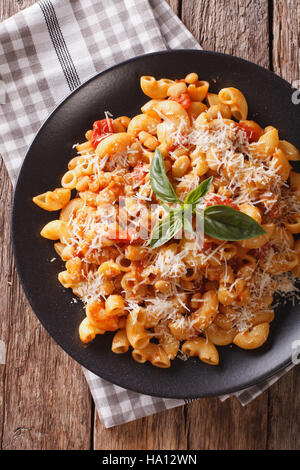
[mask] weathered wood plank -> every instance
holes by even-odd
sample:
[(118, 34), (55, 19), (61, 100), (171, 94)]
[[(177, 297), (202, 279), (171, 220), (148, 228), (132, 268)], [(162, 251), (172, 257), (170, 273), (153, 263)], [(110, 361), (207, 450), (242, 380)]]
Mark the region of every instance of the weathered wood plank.
[[(0, 167), (0, 259), (1, 265), (0, 288), (1, 307), (0, 326), (0, 339), (4, 341), (7, 347), (7, 366), (0, 365), (0, 448), (8, 449), (90, 449), (91, 400), (87, 386), (79, 365), (72, 360), (56, 345), (43, 328), (31, 310), (20, 286), (14, 265), (10, 240), (10, 211), (12, 196), (12, 186), (2, 160)], [(0, 20), (5, 18), (34, 3), (34, 0), (19, 1), (7, 0), (0, 2)]]
[(38, 0), (2, 0), (0, 3), (0, 21), (2, 21), (7, 18), (8, 18), (18, 12), (25, 8), (26, 8), (34, 4)]
[(188, 444), (187, 439), (187, 430), (185, 426), (185, 414), (184, 407), (180, 407), (173, 410), (169, 410), (161, 413), (113, 428), (105, 430), (101, 424), (97, 415), (95, 420), (94, 449), (106, 449), (117, 450), (133, 449), (164, 450), (187, 449)]
[(224, 450), (265, 449), (267, 438), (267, 393), (265, 393), (254, 402), (243, 408), (235, 398), (231, 398), (221, 403), (218, 398), (204, 399), (189, 405), (187, 412), (187, 423), (190, 449), (213, 450)]
[[(273, 33), (273, 67), (275, 72), (290, 82), (300, 79), (300, 0), (274, 0)], [(298, 88), (300, 87), (298, 83)]]
[[(117, 427), (107, 430), (103, 428), (98, 417), (97, 412), (95, 412), (94, 441), (94, 449), (187, 449), (187, 442), (184, 422), (184, 407), (176, 409), (172, 410)], [(177, 15), (179, 12), (180, 0), (167, 0), (169, 4)]]
[(299, 450), (300, 446), (300, 399), (299, 395), (300, 379), (300, 368), (297, 366), (285, 376), (277, 383), (270, 388), (269, 393), (269, 404), (268, 435), (267, 448), (273, 450)]
[[(11, 293), (13, 290), (11, 283), (12, 261), (12, 251), (10, 247), (9, 232), (10, 234), (9, 215), (11, 203), (12, 191), (11, 184), (2, 160), (0, 160), (0, 261), (1, 265), (0, 286), (1, 312), (0, 321), (0, 340), (4, 342), (5, 348), (7, 346), (10, 334), (10, 303)], [(5, 394), (6, 390), (5, 385), (6, 365), (0, 365), (0, 436), (3, 432), (3, 427), (5, 404)]]
[[(299, 394), (300, 378), (300, 371), (299, 367), (295, 367), (293, 371), (289, 372), (280, 382), (271, 388), (269, 394), (269, 421), (268, 426), (269, 432), (267, 445), (269, 449), (299, 449), (300, 445), (300, 398)], [(300, 0), (274, 0), (273, 29), (273, 67), (274, 71), (293, 84), (300, 89), (300, 49), (299, 45), (300, 31)]]
[(226, 0), (201, 0), (195, 1), (183, 0), (182, 5), (182, 19), (186, 26), (194, 35), (204, 49), (212, 50), (239, 56), (267, 67), (269, 66), (269, 59), (268, 10), (268, 0), (232, 0), (229, 2)]
[(80, 367), (57, 346), (40, 324), (28, 305), (18, 281), (16, 271), (12, 272), (13, 293), (10, 297), (10, 332), (8, 340), (8, 354), (5, 372), (5, 402), (2, 443), (2, 449), (90, 449), (90, 444), (91, 403), (88, 389)]
[(166, 0), (167, 2), (176, 14), (179, 16), (180, 10), (180, 8), (181, 0)]
[(90, 445), (91, 402), (89, 392), (80, 367), (56, 345), (43, 328), (33, 313), (26, 300), (15, 271), (9, 237), (9, 224), (12, 189), (6, 172), (1, 161), (1, 177), (0, 184), (1, 214), (0, 225), (1, 229), (0, 242), (0, 256), (2, 271), (0, 286), (0, 294), (3, 301), (1, 307), (0, 329), (1, 339), (7, 344), (7, 362), (5, 367), (1, 366), (1, 425), (1, 448), (6, 449), (58, 449), (77, 448), (88, 449)]
[[(182, 17), (184, 22), (205, 49), (232, 54), (254, 61), (266, 67), (269, 65), (268, 1), (221, 0), (199, 1), (182, 0)], [(243, 409), (234, 397), (221, 404), (218, 399), (205, 399), (189, 405), (187, 412), (187, 421), (189, 440), (189, 448), (194, 449), (264, 449), (267, 441), (267, 399), (267, 393)]]

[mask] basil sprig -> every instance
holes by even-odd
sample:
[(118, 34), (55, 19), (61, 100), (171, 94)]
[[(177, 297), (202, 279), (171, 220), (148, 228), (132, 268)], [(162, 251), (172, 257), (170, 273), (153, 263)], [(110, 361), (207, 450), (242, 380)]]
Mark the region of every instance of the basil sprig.
[[(177, 196), (171, 183), (166, 174), (163, 158), (160, 151), (156, 150), (151, 163), (150, 174), (151, 188), (156, 195), (162, 202), (163, 207), (167, 210), (168, 214), (166, 217), (159, 221), (152, 231), (150, 243), (151, 248), (158, 248), (175, 236), (178, 232), (184, 228), (189, 231), (193, 231), (192, 224), (192, 214), (196, 212), (198, 217), (203, 224), (205, 234), (216, 239), (230, 241), (239, 241), (263, 235), (266, 233), (260, 225), (251, 217), (229, 206), (223, 205), (217, 205), (206, 207), (202, 212), (198, 213), (196, 208), (204, 199), (209, 190), (212, 181), (212, 177), (205, 180), (196, 188), (186, 196), (185, 201), (181, 201)], [(174, 209), (163, 203), (165, 202), (178, 204), (182, 207)]]

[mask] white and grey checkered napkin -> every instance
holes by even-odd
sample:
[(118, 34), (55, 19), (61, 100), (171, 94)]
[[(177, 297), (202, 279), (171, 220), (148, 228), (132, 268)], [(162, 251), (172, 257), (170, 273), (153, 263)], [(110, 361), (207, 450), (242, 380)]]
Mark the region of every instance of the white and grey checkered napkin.
[[(201, 48), (164, 0), (41, 0), (36, 4), (0, 24), (0, 150), (12, 181), (15, 182), (26, 151), (36, 132), (54, 107), (69, 93), (95, 73), (124, 60), (141, 54), (160, 50), (182, 48)], [(110, 427), (143, 417), (163, 410), (186, 404), (189, 400), (178, 400), (153, 397), (139, 394), (114, 385), (83, 369), (101, 420), (105, 427)], [(262, 384), (234, 393), (242, 405), (249, 403), (287, 371), (283, 371)], [(229, 396), (222, 396), (220, 400), (225, 400)]]

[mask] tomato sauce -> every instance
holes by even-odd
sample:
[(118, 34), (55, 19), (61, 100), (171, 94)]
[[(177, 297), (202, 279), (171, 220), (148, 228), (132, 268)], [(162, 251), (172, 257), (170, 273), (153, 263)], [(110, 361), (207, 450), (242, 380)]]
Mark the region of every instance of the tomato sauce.
[(258, 260), (264, 258), (267, 254), (270, 249), (271, 249), (272, 245), (270, 242), (268, 242), (260, 248), (251, 250), (251, 254)]
[(113, 130), (112, 119), (103, 119), (99, 121), (95, 121), (93, 125), (93, 129), (91, 139), (91, 143), (94, 148), (96, 148), (101, 141), (110, 135), (114, 132)]
[(138, 240), (140, 238), (140, 234), (134, 229), (130, 228), (126, 230), (118, 230), (115, 232), (109, 233), (105, 236), (110, 240), (115, 241), (118, 243), (131, 243)]
[(237, 126), (238, 128), (243, 130), (246, 134), (249, 143), (257, 142), (260, 136), (260, 134), (259, 130), (254, 128), (250, 126), (245, 123), (238, 123)]
[(147, 174), (147, 171), (146, 171), (143, 163), (139, 163), (134, 167), (133, 174), (133, 178), (136, 184), (141, 185), (143, 185), (145, 182), (145, 178)]
[(183, 93), (178, 97), (169, 97), (169, 100), (175, 101), (182, 105), (182, 107), (186, 110), (188, 110), (190, 108), (191, 104), (191, 100), (188, 93)]
[(234, 203), (232, 199), (216, 194), (214, 194), (210, 196), (208, 201), (206, 203), (206, 207), (208, 207), (218, 205), (224, 205), (229, 206), (237, 210), (239, 210), (238, 206), (235, 204)]

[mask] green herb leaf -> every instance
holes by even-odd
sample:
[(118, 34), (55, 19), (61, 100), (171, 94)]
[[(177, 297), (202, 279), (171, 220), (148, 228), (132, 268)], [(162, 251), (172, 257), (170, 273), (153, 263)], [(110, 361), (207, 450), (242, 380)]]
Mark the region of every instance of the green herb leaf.
[(164, 218), (156, 225), (152, 231), (150, 243), (150, 248), (157, 248), (161, 246), (175, 236), (177, 232), (182, 229), (183, 225), (182, 209), (180, 208), (169, 213), (169, 215)]
[(196, 205), (200, 203), (204, 198), (208, 192), (211, 185), (211, 184), (213, 177), (211, 177), (201, 182), (201, 184), (187, 195), (184, 203), (187, 204), (191, 204), (193, 205), (193, 209), (195, 209)]
[(160, 151), (157, 148), (151, 162), (150, 173), (150, 177), (151, 187), (153, 191), (160, 200), (165, 202), (174, 203), (182, 203), (177, 197), (175, 191), (166, 174), (163, 157)]
[(168, 212), (170, 213), (171, 212), (174, 210), (172, 207), (167, 205), (162, 202), (161, 203), (162, 207)]
[(217, 205), (208, 207), (203, 211), (204, 221), (204, 231), (206, 235), (220, 240), (237, 241), (248, 239), (263, 235), (266, 233), (260, 225), (252, 218), (242, 212), (225, 205)]
[(182, 215), (183, 221), (183, 225), (184, 229), (191, 233), (194, 233), (193, 224), (192, 226), (193, 210), (193, 206), (190, 204), (184, 204), (183, 207)]

